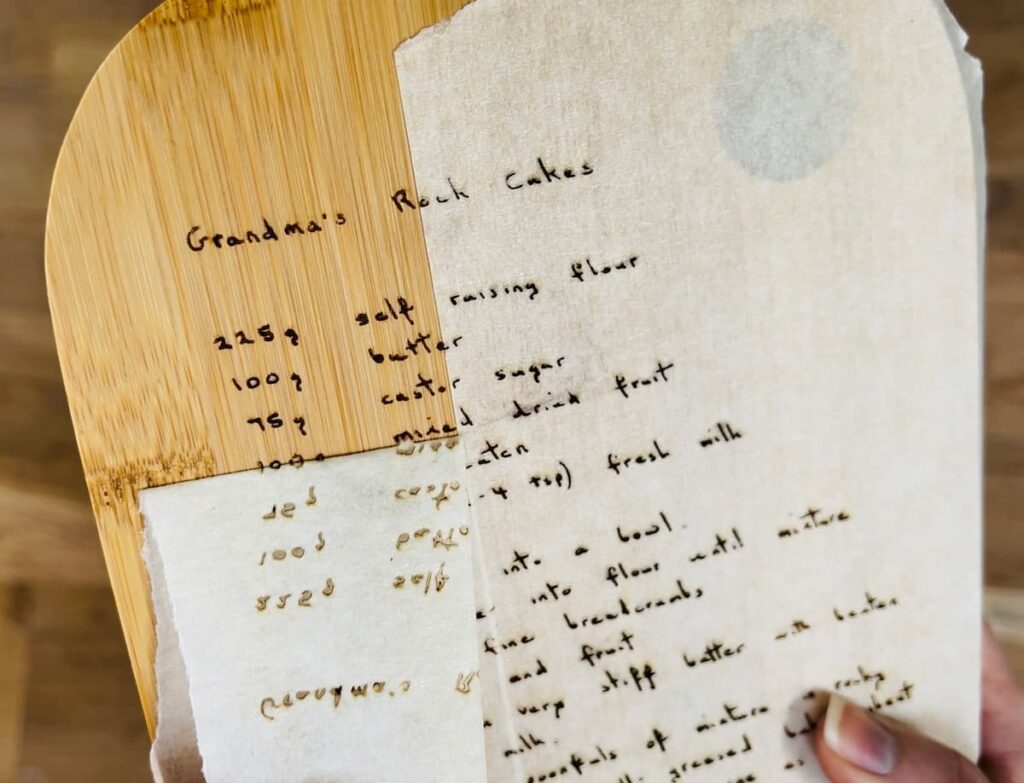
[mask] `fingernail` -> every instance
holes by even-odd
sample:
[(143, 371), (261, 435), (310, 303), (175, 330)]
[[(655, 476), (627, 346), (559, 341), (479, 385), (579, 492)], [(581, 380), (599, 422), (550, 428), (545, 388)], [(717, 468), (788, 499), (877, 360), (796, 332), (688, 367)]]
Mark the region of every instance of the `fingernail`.
[(896, 738), (869, 714), (837, 694), (832, 694), (825, 714), (824, 739), (829, 748), (848, 762), (863, 770), (879, 775), (887, 775), (895, 766), (897, 747)]

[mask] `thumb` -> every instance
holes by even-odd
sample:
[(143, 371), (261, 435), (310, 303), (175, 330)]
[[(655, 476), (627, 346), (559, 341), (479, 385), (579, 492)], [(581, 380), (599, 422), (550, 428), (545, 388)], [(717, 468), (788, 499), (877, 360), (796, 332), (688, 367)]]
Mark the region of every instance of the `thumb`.
[(987, 778), (977, 767), (957, 752), (894, 721), (879, 719), (837, 695), (832, 694), (827, 711), (815, 735), (815, 747), (821, 767), (832, 783), (987, 783)]

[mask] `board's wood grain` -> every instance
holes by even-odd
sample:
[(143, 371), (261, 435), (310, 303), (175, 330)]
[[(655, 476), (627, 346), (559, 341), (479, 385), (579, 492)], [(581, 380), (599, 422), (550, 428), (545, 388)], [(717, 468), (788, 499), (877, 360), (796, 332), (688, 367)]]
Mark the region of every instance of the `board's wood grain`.
[[(258, 462), (348, 453), (394, 445), (396, 434), (455, 427), (449, 394), (435, 393), (407, 403), (381, 405), (385, 395), (413, 394), (418, 378), (429, 378), (437, 392), (450, 383), (439, 351), (401, 363), (374, 364), (367, 349), (398, 349), (396, 331), (372, 318), (366, 327), (354, 323), (357, 312), (375, 312), (403, 297), (415, 305), (415, 328), (440, 338), (418, 215), (398, 212), (390, 197), (400, 187), (414, 187), (392, 55), (399, 42), (455, 11), (465, 0), (209, 0), (173, 0), (147, 17), (111, 54), (88, 89), (64, 143), (53, 181), (46, 240), (47, 282), (62, 369), (93, 509), (148, 722), (152, 728), (155, 698), (153, 625), (136, 502), (142, 488), (254, 468)], [(301, 394), (285, 382), (254, 391), (234, 389), (230, 380), (269, 373), (302, 375)], [(229, 234), (248, 240), (236, 247), (189, 249), (187, 236), (198, 225), (200, 235)], [(257, 343), (219, 351), (213, 340), (240, 330)], [(279, 412), (285, 426), (264, 429), (246, 421)], [(286, 223), (308, 228), (312, 219), (321, 231), (286, 236)], [(270, 325), (272, 343), (255, 335), (261, 325)], [(263, 240), (266, 218), (279, 240)], [(300, 335), (297, 347), (282, 334), (290, 328)]]

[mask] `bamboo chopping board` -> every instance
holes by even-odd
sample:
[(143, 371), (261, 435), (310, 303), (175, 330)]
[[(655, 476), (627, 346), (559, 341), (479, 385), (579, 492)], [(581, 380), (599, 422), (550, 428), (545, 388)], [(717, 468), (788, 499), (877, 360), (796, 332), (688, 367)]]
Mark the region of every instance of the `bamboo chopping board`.
[[(93, 78), (68, 133), (54, 175), (46, 238), (47, 284), (62, 370), (94, 513), (150, 733), (155, 724), (155, 635), (148, 577), (142, 560), (138, 492), (145, 488), (249, 469), (294, 470), (309, 460), (395, 445), (396, 438), (427, 438), (456, 427), (449, 395), (435, 393), (448, 382), (418, 211), (397, 208), (395, 193), (415, 190), (392, 54), (398, 43), (453, 13), (468, 0), (168, 0), (127, 35)], [(407, 319), (425, 338), (413, 349), (388, 343), (387, 319)], [(401, 349), (411, 360), (391, 361), (388, 354)]]

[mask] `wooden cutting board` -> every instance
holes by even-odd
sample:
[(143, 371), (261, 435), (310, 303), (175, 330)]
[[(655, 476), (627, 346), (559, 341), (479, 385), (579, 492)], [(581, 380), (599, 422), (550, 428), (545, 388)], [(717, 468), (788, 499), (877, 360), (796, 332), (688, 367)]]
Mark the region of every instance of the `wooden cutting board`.
[[(449, 395), (433, 393), (448, 382), (418, 210), (399, 206), (401, 189), (417, 203), (392, 53), (403, 40), (452, 14), (468, 0), (168, 0), (131, 31), (108, 58), (88, 88), (68, 133), (54, 175), (46, 238), (47, 283), (61, 365), (94, 513), (150, 733), (155, 726), (155, 636), (148, 578), (141, 555), (140, 489), (249, 469), (300, 470), (305, 461), (394, 445), (396, 438), (428, 438), (457, 426)], [(388, 319), (411, 320), (422, 340), (413, 346), (389, 344)], [(409, 355), (406, 361), (391, 361), (392, 352)]]

